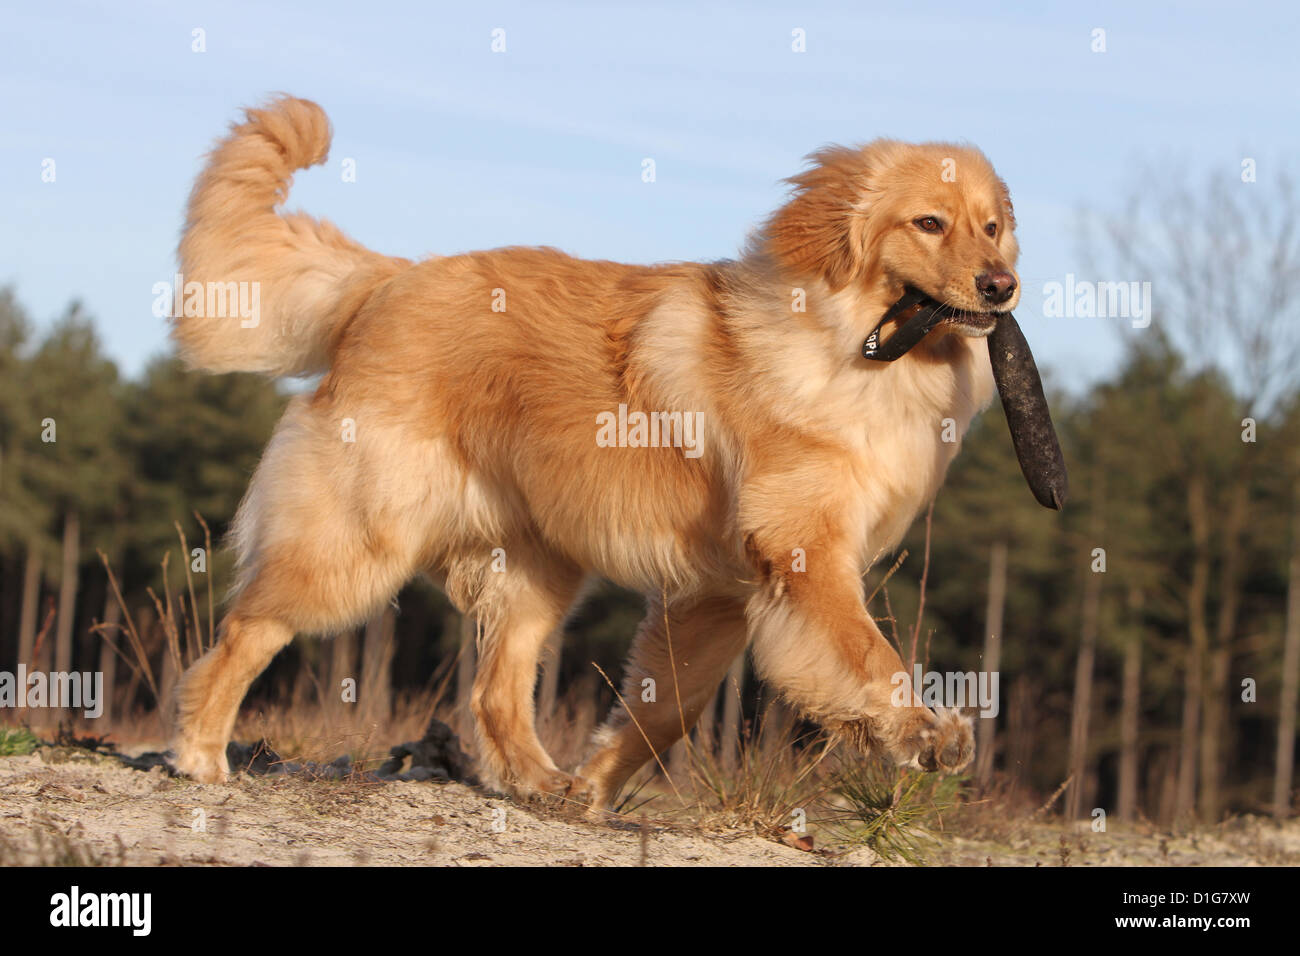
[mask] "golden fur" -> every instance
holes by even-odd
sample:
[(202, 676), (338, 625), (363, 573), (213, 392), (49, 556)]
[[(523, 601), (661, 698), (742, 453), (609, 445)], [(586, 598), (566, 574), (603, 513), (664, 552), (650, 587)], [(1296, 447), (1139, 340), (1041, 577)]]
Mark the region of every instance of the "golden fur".
[[(757, 670), (806, 715), (902, 762), (935, 770), (965, 766), (972, 754), (970, 723), (954, 713), (891, 705), (891, 676), (904, 668), (865, 608), (861, 575), (894, 546), (936, 491), (960, 444), (941, 440), (947, 418), (960, 435), (994, 392), (986, 344), (970, 328), (942, 327), (893, 365), (872, 365), (859, 355), (865, 337), (907, 283), (960, 309), (985, 311), (972, 277), (985, 270), (1013, 270), (1017, 251), (1007, 190), (980, 152), (960, 145), (886, 142), (821, 151), (738, 261), (641, 266), (575, 259), (551, 249), (509, 248), (408, 262), (368, 251), (318, 219), (278, 214), (294, 170), (325, 160), (331, 135), (325, 114), (312, 102), (284, 97), (248, 115), (213, 151), (192, 195), (179, 257), (186, 282), (260, 282), (263, 313), (256, 328), (224, 317), (180, 317), (173, 332), (183, 357), (202, 370), (325, 375), (313, 395), (293, 398), (254, 476), (233, 530), (240, 571), (221, 641), (184, 676), (174, 746), (178, 768), (203, 782), (226, 776), (225, 746), (246, 687), (295, 633), (335, 634), (368, 619), (415, 573), (428, 573), (483, 629), (473, 703), (485, 776), (516, 793), (564, 793), (604, 807), (650, 754), (671, 745), (707, 704), (735, 656), (749, 644)], [(577, 776), (558, 770), (535, 736), (533, 692), (540, 648), (593, 573), (647, 594), (648, 611), (627, 664), (623, 699)], [(596, 442), (599, 415), (629, 411), (694, 412), (700, 429), (698, 458), (677, 447), (603, 447)], [(948, 224), (939, 236), (913, 222), (931, 215)], [(641, 702), (645, 677), (656, 680), (655, 702)]]

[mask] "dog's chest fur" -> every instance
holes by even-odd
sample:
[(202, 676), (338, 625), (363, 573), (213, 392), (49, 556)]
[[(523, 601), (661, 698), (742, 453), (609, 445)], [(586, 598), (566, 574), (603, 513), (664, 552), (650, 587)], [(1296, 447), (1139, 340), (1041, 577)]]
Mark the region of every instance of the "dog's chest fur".
[[(840, 448), (834, 481), (851, 483), (848, 489), (818, 487), (818, 481), (791, 484), (791, 496), (844, 491), (841, 528), (859, 543), (863, 568), (896, 546), (917, 515), (935, 495), (973, 417), (989, 403), (995, 390), (985, 342), (977, 338), (938, 334), (894, 363), (875, 365), (858, 358), (866, 328), (885, 307), (855, 298), (816, 294), (805, 322), (764, 304), (756, 293), (740, 314), (765, 317), (732, 326), (729, 333), (741, 369), (722, 383), (708, 375), (709, 326), (713, 321), (701, 304), (688, 298), (668, 302), (652, 313), (637, 335), (638, 354), (647, 379), (666, 406), (705, 409), (711, 438), (723, 441), (707, 446), (706, 457), (722, 455), (721, 471), (740, 474), (738, 429), (753, 432), (758, 425), (723, 421), (728, 411), (746, 415), (757, 406), (788, 435), (806, 435), (814, 442)], [(740, 389), (722, 401), (719, 389)]]
[(823, 433), (828, 430), (845, 450), (847, 469), (853, 486), (846, 497), (850, 503), (844, 515), (844, 529), (860, 543), (860, 563), (865, 568), (895, 548), (917, 516), (935, 496), (974, 416), (990, 403), (995, 389), (985, 342), (954, 335), (887, 365), (864, 367), (856, 361), (819, 364), (809, 361), (803, 365), (806, 389), (800, 393), (808, 425)]
[(986, 344), (982, 339), (938, 333), (892, 364), (873, 364), (857, 357), (869, 322), (851, 321), (850, 316), (878, 316), (885, 307), (838, 297), (824, 299), (827, 334), (785, 335), (781, 346), (771, 348), (773, 374), (785, 419), (844, 448), (851, 487), (843, 527), (860, 543), (863, 568), (894, 548), (923, 508), (934, 498), (974, 416), (990, 403), (995, 390)]

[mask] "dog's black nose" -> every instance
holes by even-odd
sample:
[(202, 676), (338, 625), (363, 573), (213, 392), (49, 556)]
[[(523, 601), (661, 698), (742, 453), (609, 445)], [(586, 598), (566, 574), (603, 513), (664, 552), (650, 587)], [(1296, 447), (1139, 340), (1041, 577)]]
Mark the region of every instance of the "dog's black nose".
[(974, 278), (977, 288), (986, 301), (992, 304), (1001, 304), (1006, 302), (1014, 295), (1017, 285), (1015, 277), (1010, 272), (1001, 271), (997, 272), (982, 273)]

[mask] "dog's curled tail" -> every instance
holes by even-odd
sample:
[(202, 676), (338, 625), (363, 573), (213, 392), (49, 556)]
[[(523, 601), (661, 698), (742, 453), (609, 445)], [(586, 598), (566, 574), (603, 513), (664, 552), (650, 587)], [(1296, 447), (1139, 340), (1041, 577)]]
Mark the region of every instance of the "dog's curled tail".
[(332, 134), (325, 112), (313, 102), (283, 95), (261, 109), (251, 109), (210, 154), (189, 198), (187, 221), (179, 247), (181, 289), (173, 289), (172, 334), (182, 357), (190, 366), (214, 372), (255, 371), (277, 376), (310, 374), (328, 369), (332, 349), (346, 324), (378, 286), (410, 265), (409, 261), (380, 255), (352, 241), (331, 224), (302, 214), (280, 215), (275, 207), (285, 200), (294, 171), (325, 162)]

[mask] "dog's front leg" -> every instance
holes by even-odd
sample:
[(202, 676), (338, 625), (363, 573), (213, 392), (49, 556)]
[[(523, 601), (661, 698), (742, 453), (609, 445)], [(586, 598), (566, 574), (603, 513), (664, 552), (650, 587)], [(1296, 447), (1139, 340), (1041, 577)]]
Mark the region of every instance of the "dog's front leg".
[(746, 606), (754, 663), (760, 675), (778, 688), (801, 712), (865, 750), (881, 751), (900, 764), (927, 770), (959, 771), (968, 765), (974, 753), (971, 721), (954, 711), (933, 712), (922, 704), (900, 658), (866, 610), (856, 552), (835, 529), (833, 510), (799, 519), (784, 528), (769, 526), (746, 535), (746, 549), (759, 586)]

